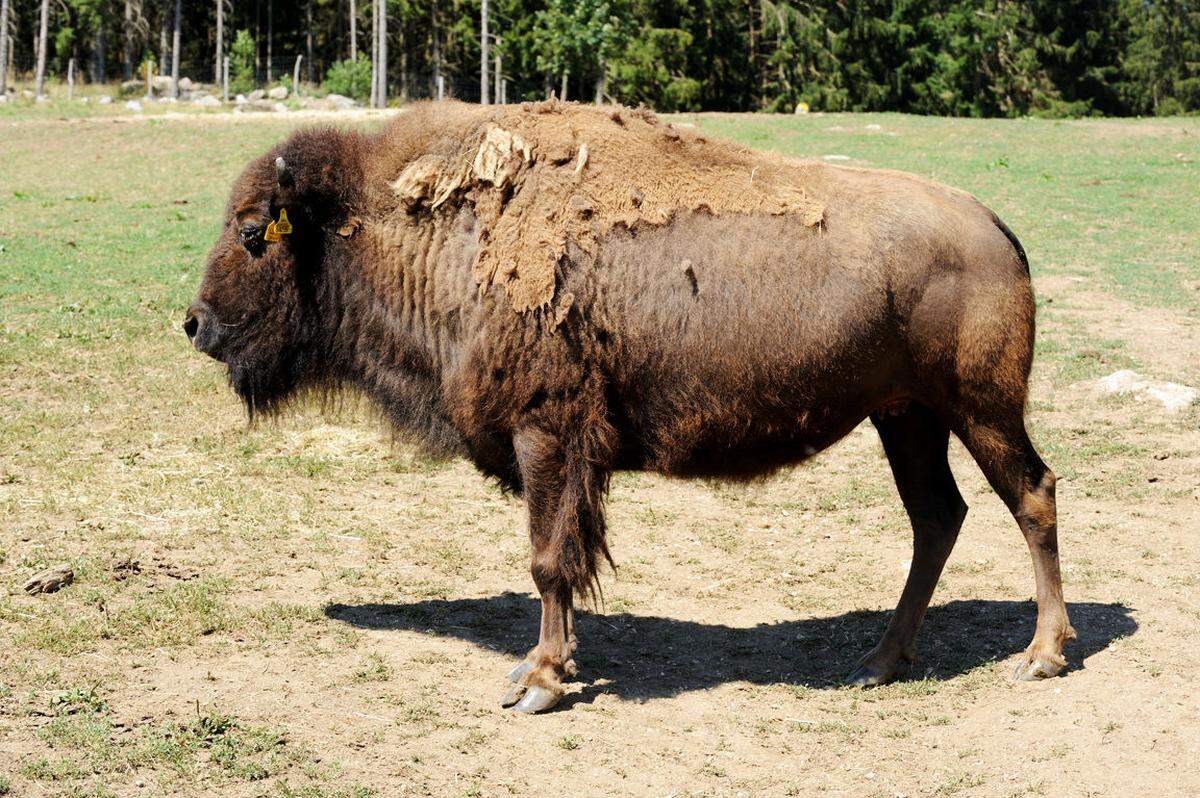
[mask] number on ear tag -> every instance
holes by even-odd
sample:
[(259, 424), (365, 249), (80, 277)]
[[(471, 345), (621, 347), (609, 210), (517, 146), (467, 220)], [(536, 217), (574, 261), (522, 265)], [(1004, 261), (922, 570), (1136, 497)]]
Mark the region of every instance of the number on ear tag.
[(293, 227), (288, 218), (287, 212), (285, 208), (281, 208), (279, 221), (275, 223), (278, 234), (282, 236), (291, 234), (293, 231)]
[(281, 241), (281, 236), (277, 227), (277, 224), (273, 219), (268, 225), (264, 234), (264, 240), (270, 242), (277, 242)]

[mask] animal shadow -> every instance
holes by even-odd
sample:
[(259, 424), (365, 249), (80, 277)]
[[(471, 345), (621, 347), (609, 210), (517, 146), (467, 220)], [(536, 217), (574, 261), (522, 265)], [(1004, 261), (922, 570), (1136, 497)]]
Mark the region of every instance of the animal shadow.
[[(882, 634), (891, 612), (874, 610), (737, 627), (626, 613), (606, 615), (576, 610), (576, 626), (581, 645), (576, 657), (582, 679), (604, 680), (588, 686), (570, 702), (587, 701), (601, 691), (613, 693), (623, 699), (641, 701), (711, 688), (732, 681), (834, 689)], [(464, 640), (485, 649), (522, 657), (537, 639), (540, 603), (525, 595), (508, 592), (489, 597), (421, 601), (405, 604), (330, 604), (325, 609), (326, 616), (364, 629), (409, 631)], [(1022, 651), (1032, 635), (1037, 607), (1029, 601), (958, 600), (930, 607), (918, 644), (919, 660), (906, 677), (946, 680)], [(1134, 634), (1139, 626), (1125, 604), (1071, 603), (1067, 609), (1079, 636), (1065, 648), (1070, 670), (1086, 668), (1086, 660), (1113, 641)]]

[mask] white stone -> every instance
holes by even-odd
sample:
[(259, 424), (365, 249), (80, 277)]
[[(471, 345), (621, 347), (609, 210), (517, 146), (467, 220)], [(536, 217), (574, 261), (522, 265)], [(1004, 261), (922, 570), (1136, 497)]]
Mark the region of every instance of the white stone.
[(325, 99), (328, 103), (339, 110), (344, 110), (354, 108), (357, 104), (353, 99), (337, 94), (328, 94)]
[(268, 97), (273, 100), (283, 100), (287, 98), (289, 93), (287, 87), (282, 86), (278, 86), (271, 89), (268, 93)]
[(97, 103), (103, 105), (110, 104), (113, 102), (113, 98), (107, 95), (103, 95), (98, 98)]
[(283, 102), (277, 102), (272, 106), (272, 110), (278, 113), (286, 113), (290, 110)]
[(1167, 411), (1173, 413), (1178, 412), (1188, 407), (1200, 397), (1200, 391), (1195, 388), (1175, 383), (1143, 379), (1137, 372), (1130, 370), (1120, 370), (1098, 380), (1096, 386), (1102, 393), (1132, 396), (1143, 401), (1150, 400), (1156, 401)]
[(217, 98), (211, 95), (205, 95), (195, 99), (194, 99), (192, 104), (201, 107), (221, 107), (221, 101)]
[(130, 100), (125, 103), (125, 106), (128, 110), (139, 113), (143, 111), (143, 107), (141, 102), (137, 100)]

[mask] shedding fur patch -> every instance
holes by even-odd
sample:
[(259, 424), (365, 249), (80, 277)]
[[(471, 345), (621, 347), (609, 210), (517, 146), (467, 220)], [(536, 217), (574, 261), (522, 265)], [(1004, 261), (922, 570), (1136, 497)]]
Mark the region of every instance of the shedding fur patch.
[(554, 298), (556, 268), (570, 242), (586, 255), (595, 256), (598, 241), (615, 226), (663, 225), (680, 211), (705, 211), (715, 214), (793, 215), (815, 234), (824, 221), (825, 205), (806, 190), (807, 174), (805, 164), (705, 138), (658, 122), (652, 114), (551, 102), (469, 111), (467, 106), (450, 107), (457, 127), (457, 151), (448, 151), (443, 138), (441, 152), (421, 154), (409, 161), (389, 185), (409, 214), (435, 209), (452, 199), (473, 202), (479, 225), (480, 246), (472, 271), (481, 291), (494, 284), (503, 285), (516, 312), (549, 306)]

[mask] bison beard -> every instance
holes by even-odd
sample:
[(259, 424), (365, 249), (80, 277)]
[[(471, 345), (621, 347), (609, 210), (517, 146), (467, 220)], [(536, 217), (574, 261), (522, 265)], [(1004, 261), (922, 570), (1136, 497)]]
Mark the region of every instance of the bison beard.
[[(967, 510), (945, 459), (950, 434), (958, 435), (1018, 521), (1033, 558), (1038, 598), (1038, 628), (1016, 671), (1020, 678), (1050, 677), (1064, 668), (1063, 643), (1073, 636), (1060, 589), (1053, 474), (1039, 458), (1024, 430), (1024, 408), (1033, 350), (1034, 308), (1027, 263), (1017, 239), (992, 212), (964, 193), (902, 173), (841, 168), (763, 155), (676, 129), (643, 112), (555, 103), (485, 108), (448, 103), (417, 105), (374, 136), (328, 130), (302, 132), (251, 164), (239, 179), (185, 328), (197, 347), (226, 362), (232, 384), (253, 414), (276, 411), (295, 395), (349, 389), (370, 397), (395, 429), (437, 452), (463, 455), (527, 502), (532, 549), (531, 574), (543, 600), (540, 640), (514, 672), (503, 703), (531, 713), (555, 705), (574, 666), (573, 600), (596, 598), (600, 565), (610, 562), (602, 508), (612, 472), (641, 469), (681, 477), (756, 480), (836, 443), (867, 417), (876, 426), (913, 529), (914, 555), (907, 583), (883, 637), (849, 679), (869, 686), (896, 678), (914, 661), (916, 633)], [(260, 247), (258, 233), (283, 210), (296, 232)]]

